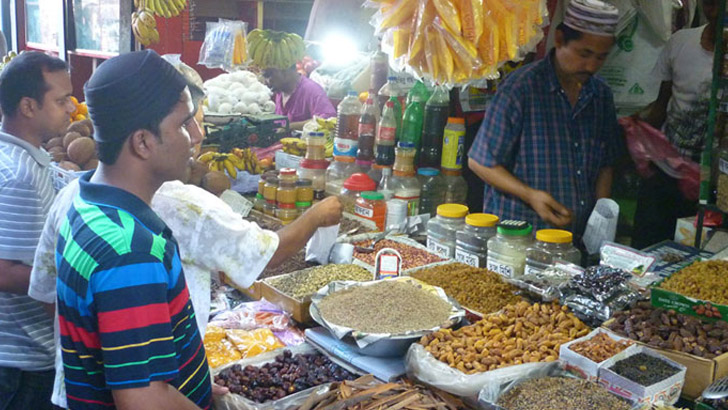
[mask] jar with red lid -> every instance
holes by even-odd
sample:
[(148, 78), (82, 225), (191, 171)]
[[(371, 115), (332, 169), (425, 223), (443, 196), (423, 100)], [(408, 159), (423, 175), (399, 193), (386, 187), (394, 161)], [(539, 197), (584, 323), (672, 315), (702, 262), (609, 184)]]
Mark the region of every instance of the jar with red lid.
[(379, 231), (384, 231), (387, 208), (383, 193), (372, 191), (367, 191), (362, 193), (355, 203), (355, 214), (363, 218), (373, 221), (376, 225)]
[(351, 213), (354, 213), (354, 209), (356, 201), (360, 197), (362, 192), (371, 191), (375, 191), (377, 186), (376, 182), (370, 178), (367, 174), (361, 173), (353, 173), (344, 183), (341, 191), (340, 198), (344, 211)]
[(287, 225), (293, 221), (298, 217), (299, 213), (296, 207), (295, 203), (291, 204), (279, 204), (276, 213), (276, 217), (281, 220), (283, 225)]
[(281, 168), (278, 178), (279, 178), (279, 186), (287, 188), (295, 188), (298, 178), (296, 169), (292, 168)]
[(307, 179), (311, 181), (314, 194), (314, 200), (319, 200), (323, 199), (326, 187), (326, 173), (330, 163), (326, 160), (314, 160), (304, 159), (301, 163), (298, 172), (298, 177), (301, 179)]

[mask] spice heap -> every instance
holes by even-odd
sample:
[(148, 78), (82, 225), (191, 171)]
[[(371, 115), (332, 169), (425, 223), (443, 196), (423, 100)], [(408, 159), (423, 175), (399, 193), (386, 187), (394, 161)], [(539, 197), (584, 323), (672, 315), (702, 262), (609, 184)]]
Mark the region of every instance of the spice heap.
[(698, 299), (715, 302), (721, 304), (728, 304), (728, 261), (716, 261), (710, 261), (696, 262), (685, 268), (675, 273), (664, 281), (660, 286), (660, 288)]
[(485, 269), (472, 267), (461, 263), (453, 263), (425, 269), (413, 272), (411, 276), (428, 284), (442, 288), (447, 294), (457, 300), (461, 305), (482, 313), (491, 313), (499, 310), (506, 305), (519, 302), (521, 298), (513, 293), (518, 289), (503, 281), (501, 276)]
[(644, 353), (640, 353), (618, 361), (612, 366), (609, 369), (617, 374), (637, 383), (643, 386), (650, 386), (679, 373), (680, 369), (661, 359)]
[(270, 267), (265, 269), (259, 278), (260, 279), (268, 278), (298, 271), (315, 266), (315, 263), (307, 262), (305, 260), (305, 249), (302, 249), (291, 257), (287, 259), (279, 265), (275, 267)]
[(600, 333), (590, 339), (569, 345), (569, 349), (591, 360), (596, 363), (600, 363), (612, 357), (635, 343), (632, 341), (626, 340), (616, 341), (610, 337), (605, 333)]
[(330, 410), (343, 407), (349, 401), (345, 408), (354, 410), (375, 409), (393, 409), (416, 410), (428, 409), (453, 410), (465, 408), (464, 404), (458, 399), (444, 392), (405, 382), (382, 384), (371, 375), (367, 375), (352, 381), (345, 381), (338, 385), (334, 385), (327, 394), (313, 394), (298, 410)]
[(288, 275), (275, 278), (267, 281), (271, 286), (279, 290), (285, 294), (297, 300), (303, 300), (309, 297), (315, 293), (321, 288), (333, 281), (356, 281), (361, 282), (373, 280), (373, 274), (365, 269), (356, 265), (346, 264), (330, 264), (332, 265), (319, 266), (315, 267)]
[(263, 403), (272, 400), (277, 400), (294, 393), (326, 383), (353, 379), (354, 375), (332, 362), (324, 356), (317, 354), (298, 354), (294, 356), (287, 350), (275, 358), (275, 360), (260, 367), (235, 365), (223, 371), (215, 377), (215, 384), (228, 387), (231, 393), (242, 395), (255, 402)]
[(655, 347), (680, 351), (701, 357), (711, 359), (728, 351), (728, 322), (718, 321), (711, 323), (703, 322), (694, 317), (680, 314), (662, 309), (653, 308), (649, 301), (639, 303), (631, 310), (616, 313), (612, 322), (608, 323), (607, 327), (618, 334), (644, 343)]
[(517, 385), (499, 398), (497, 404), (507, 410), (573, 409), (608, 410), (629, 410), (632, 406), (612, 395), (608, 391), (597, 384), (580, 379), (557, 377), (544, 377), (526, 381)]
[(330, 323), (366, 333), (402, 333), (410, 331), (418, 331), (431, 329), (445, 324), (450, 316), (452, 306), (441, 298), (424, 290), (414, 283), (388, 280), (368, 286), (356, 286), (333, 293), (324, 297), (318, 305), (322, 318)]
[(454, 331), (450, 329), (442, 329), (431, 334), (423, 336), (420, 342), (435, 358), (464, 373), (471, 374), (528, 362), (550, 362), (558, 359), (561, 344), (589, 334), (589, 328), (564, 307), (557, 304), (532, 304), (521, 302), (517, 304), (506, 306), (501, 313), (488, 315), (481, 321)]
[[(374, 247), (375, 251), (371, 253), (362, 253), (355, 250), (354, 257), (374, 267), (377, 252), (384, 248), (391, 248), (396, 250), (402, 255), (402, 270), (406, 270), (418, 267), (437, 262), (441, 262), (445, 260), (427, 251), (418, 248), (390, 240), (385, 239), (376, 243)], [(371, 240), (366, 240), (354, 243), (354, 246), (367, 247), (371, 244)]]

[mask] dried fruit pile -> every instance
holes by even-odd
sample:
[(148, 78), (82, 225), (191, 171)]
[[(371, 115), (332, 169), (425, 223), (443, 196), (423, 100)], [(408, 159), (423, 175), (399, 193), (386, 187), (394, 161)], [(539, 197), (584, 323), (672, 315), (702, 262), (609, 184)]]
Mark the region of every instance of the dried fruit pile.
[(624, 350), (634, 343), (634, 342), (627, 340), (616, 341), (610, 337), (605, 333), (600, 333), (590, 339), (575, 343), (569, 346), (569, 349), (591, 360), (596, 363), (600, 363), (610, 358)]
[[(672, 275), (661, 284), (660, 288), (698, 299), (723, 304), (728, 304), (728, 261), (715, 260), (709, 261), (696, 262)], [(717, 313), (716, 317), (721, 318), (720, 314), (717, 310), (708, 309), (701, 312), (711, 318)]]

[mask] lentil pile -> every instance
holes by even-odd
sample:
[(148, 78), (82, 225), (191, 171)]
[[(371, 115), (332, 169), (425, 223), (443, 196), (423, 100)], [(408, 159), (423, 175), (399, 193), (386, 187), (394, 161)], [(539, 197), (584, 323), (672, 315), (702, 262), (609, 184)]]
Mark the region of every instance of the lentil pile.
[(716, 261), (708, 261), (696, 262), (686, 267), (675, 273), (665, 280), (660, 286), (660, 288), (691, 297), (721, 304), (728, 304), (728, 261)]
[(643, 386), (650, 386), (668, 378), (678, 373), (680, 369), (656, 357), (643, 353), (637, 354), (618, 361), (612, 366), (609, 369), (617, 374), (637, 383)]
[(724, 321), (717, 321), (713, 323), (704, 322), (694, 317), (652, 307), (649, 301), (637, 303), (633, 309), (615, 313), (614, 320), (606, 324), (608, 328), (620, 335), (655, 347), (680, 351), (708, 359), (712, 359), (728, 351), (728, 323)]
[[(355, 250), (354, 257), (374, 267), (377, 252), (384, 248), (391, 248), (396, 250), (402, 255), (402, 270), (406, 270), (418, 267), (437, 262), (441, 262), (445, 260), (438, 256), (421, 249), (387, 239), (383, 239), (376, 243), (374, 247), (375, 251), (371, 253), (362, 253)], [(368, 247), (371, 243), (371, 239), (354, 243), (355, 246)]]
[(500, 397), (497, 404), (507, 410), (533, 410), (556, 409), (604, 410), (630, 410), (630, 405), (609, 393), (608, 391), (597, 384), (580, 379), (557, 377), (544, 377), (529, 380), (521, 383)]
[(600, 363), (610, 358), (624, 350), (635, 343), (629, 340), (625, 340), (617, 341), (608, 336), (606, 333), (599, 333), (593, 338), (570, 345), (569, 349), (591, 360), (596, 363)]
[(442, 329), (422, 337), (420, 344), (437, 359), (466, 374), (473, 374), (518, 364), (534, 362), (549, 362), (558, 360), (560, 345), (589, 334), (589, 328), (564, 307), (557, 304), (532, 304), (521, 302), (517, 304), (505, 306), (502, 313), (489, 315), (473, 325), (463, 327), (457, 330)]
[(286, 350), (275, 358), (275, 360), (260, 367), (249, 365), (244, 367), (236, 365), (224, 370), (214, 378), (216, 384), (228, 387), (231, 393), (241, 395), (255, 402), (262, 403), (272, 400), (276, 400), (297, 392), (326, 383), (354, 379), (354, 375), (332, 362), (326, 357), (319, 354), (298, 354), (294, 356), (290, 351)]
[(477, 268), (460, 263), (451, 263), (413, 272), (411, 276), (428, 284), (442, 288), (447, 294), (457, 300), (461, 305), (482, 313), (489, 313), (497, 311), (507, 305), (519, 302), (521, 298), (514, 293), (518, 289), (507, 283), (497, 274), (482, 268)]
[(315, 293), (321, 288), (333, 281), (356, 281), (361, 282), (373, 280), (373, 274), (365, 269), (356, 265), (346, 264), (330, 264), (332, 265), (318, 266), (302, 271), (268, 280), (269, 284), (283, 293), (298, 300), (306, 299)]
[(442, 325), (447, 322), (451, 312), (451, 305), (437, 296), (430, 293), (411, 283), (399, 281), (383, 281), (373, 285), (353, 287), (336, 292), (324, 297), (318, 305), (322, 317), (328, 322), (367, 333), (401, 333), (409, 331), (417, 331), (430, 329)]

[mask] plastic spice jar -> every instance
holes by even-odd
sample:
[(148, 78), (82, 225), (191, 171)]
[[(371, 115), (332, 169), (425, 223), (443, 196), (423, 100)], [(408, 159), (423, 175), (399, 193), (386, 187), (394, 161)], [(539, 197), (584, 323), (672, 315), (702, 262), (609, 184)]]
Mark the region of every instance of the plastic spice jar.
[(355, 203), (355, 214), (363, 218), (373, 221), (376, 225), (379, 231), (384, 231), (385, 225), (385, 221), (387, 214), (387, 206), (382, 193), (373, 191), (367, 191), (362, 193)]
[(261, 176), (258, 182), (258, 189), (257, 193), (261, 195), (262, 197), (264, 194), (264, 189), (266, 181), (264, 177), (262, 176)]
[(312, 202), (308, 201), (309, 202), (301, 201), (300, 202), (296, 202), (295, 206), (299, 216), (304, 214), (307, 210), (311, 208), (312, 204)]
[(376, 183), (367, 174), (361, 173), (354, 173), (344, 182), (340, 197), (344, 212), (354, 213), (354, 208), (356, 201), (361, 195), (362, 192), (376, 190)]
[(298, 178), (296, 169), (291, 168), (281, 168), (278, 178), (279, 178), (279, 186), (287, 188), (295, 188)]
[(544, 229), (536, 232), (536, 242), (526, 250), (526, 262), (525, 275), (538, 274), (550, 266), (556, 261), (562, 261), (572, 263), (577, 265), (581, 265), (581, 252), (572, 244), (573, 238), (572, 232), (556, 229)]
[(276, 215), (277, 206), (274, 200), (272, 203), (271, 201), (266, 201), (265, 205), (264, 203), (263, 213), (266, 215), (275, 217)]
[(466, 215), (464, 227), (457, 231), (456, 236), (456, 242), (455, 259), (459, 262), (473, 266), (482, 268), (486, 267), (487, 253), (487, 243), (489, 239), (496, 235), (496, 224), (500, 221), (496, 215), (481, 213)]
[(266, 180), (264, 187), (264, 192), (263, 194), (266, 201), (271, 201), (275, 202), (276, 200), (277, 190), (279, 185), (278, 178), (273, 176), (269, 176)]
[(263, 212), (264, 208), (266, 202), (262, 194), (258, 193), (255, 198), (254, 205), (254, 209)]
[(312, 202), (314, 198), (314, 193), (312, 185), (312, 181), (307, 179), (299, 179), (296, 184), (297, 188), (297, 197), (296, 202)]
[(312, 181), (312, 186), (314, 193), (314, 199), (319, 200), (323, 199), (326, 188), (326, 173), (330, 163), (326, 160), (308, 160), (304, 159), (301, 163), (298, 172), (299, 179), (307, 179)]
[(504, 220), (497, 225), (497, 235), (488, 240), (487, 247), (487, 269), (506, 277), (513, 278), (522, 276), (525, 268), (526, 250), (533, 243), (532, 232), (532, 227), (527, 221)]
[(456, 232), (463, 228), (466, 215), (468, 214), (468, 206), (457, 204), (444, 204), (437, 207), (437, 215), (428, 221), (427, 228), (427, 246), (430, 251), (445, 259), (449, 259), (454, 258), (456, 245)]
[(307, 147), (305, 157), (305, 159), (312, 160), (323, 160), (325, 157), (325, 150), (326, 138), (323, 132), (309, 132), (304, 138)]
[(285, 225), (293, 221), (297, 218), (299, 214), (296, 208), (295, 203), (291, 204), (279, 204), (276, 214), (277, 218), (281, 220), (284, 226)]

